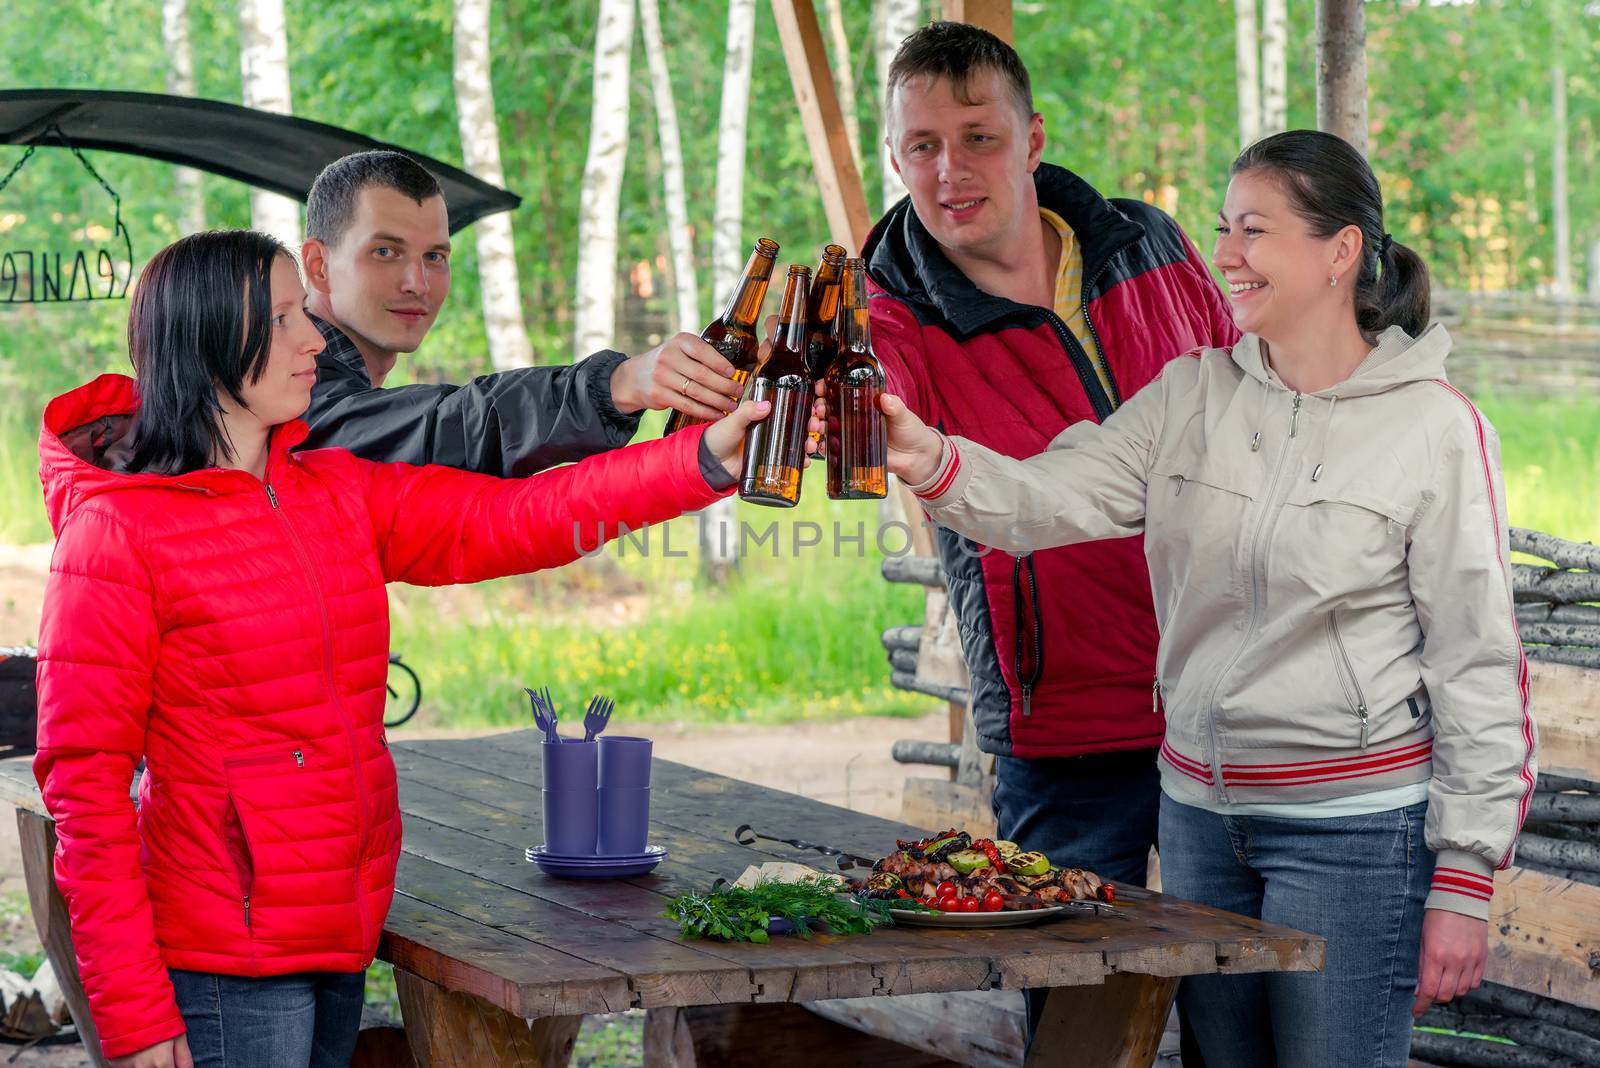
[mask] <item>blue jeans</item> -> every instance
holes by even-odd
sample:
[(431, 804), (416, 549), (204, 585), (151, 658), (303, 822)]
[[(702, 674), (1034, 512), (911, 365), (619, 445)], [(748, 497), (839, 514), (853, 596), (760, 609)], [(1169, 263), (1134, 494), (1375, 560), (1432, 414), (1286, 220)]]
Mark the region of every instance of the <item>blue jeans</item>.
[(348, 1068), (357, 1039), (363, 1004), (364, 973), (302, 973), (263, 978), (250, 978), (171, 969), (169, 973), (187, 1030), (187, 1041), (196, 1068)]
[(1219, 815), (1163, 797), (1159, 808), (1164, 891), (1193, 901), (1324, 936), (1328, 941), (1324, 972), (1185, 977), (1177, 995), (1207, 1063), (1237, 1068), (1404, 1068), (1408, 1061), (1424, 906), (1435, 859), (1423, 840), (1426, 803), (1365, 815), (1311, 819)]
[[(1145, 886), (1149, 851), (1156, 841), (1160, 790), (1155, 748), (1079, 756), (1030, 760), (996, 757), (996, 786), (992, 800), (999, 837), (1019, 844), (1025, 850), (1044, 852), (1056, 865), (1087, 868), (1111, 883)], [(1031, 1044), (1048, 990), (1025, 990), (1027, 1036)], [(1188, 1068), (1198, 1063), (1186, 1060)]]

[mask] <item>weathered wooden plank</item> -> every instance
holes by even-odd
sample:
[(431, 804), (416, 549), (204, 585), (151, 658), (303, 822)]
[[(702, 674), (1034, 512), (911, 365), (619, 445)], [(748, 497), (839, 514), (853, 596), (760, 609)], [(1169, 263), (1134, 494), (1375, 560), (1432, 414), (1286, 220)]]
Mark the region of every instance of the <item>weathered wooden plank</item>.
[(1517, 868), (1498, 872), (1490, 917), (1490, 953), (1485, 969), (1486, 980), (1594, 1009), (1600, 1009), (1600, 888)]
[(1101, 1068), (1148, 1068), (1154, 1061), (1177, 988), (1177, 979), (1158, 976), (1121, 974), (1109, 977), (1101, 986), (1051, 991), (1042, 1010), (1038, 1031), (1024, 1065), (1034, 1068), (1058, 1064), (1062, 1050), (1072, 1050), (1074, 1062)]
[(1530, 663), (1532, 699), (1539, 732), (1539, 766), (1541, 772), (1600, 781), (1600, 670), (1538, 661)]
[(791, 1005), (750, 1005), (697, 1007), (652, 1010), (647, 1018), (645, 1034), (645, 1065), (650, 1068), (740, 1068), (758, 1064), (765, 1068), (812, 1068), (823, 1061), (831, 1068), (956, 1068), (952, 1062), (886, 1038), (861, 1033)]
[(0, 758), (0, 801), (9, 802), (18, 808), (48, 817), (38, 785), (33, 773), (31, 755), (19, 755)]
[(817, 1002), (806, 1006), (810, 1011), (846, 1026), (923, 1050), (961, 1064), (990, 1068), (1021, 1068), (1026, 1044), (1023, 995), (1017, 990), (992, 990), (902, 996), (892, 999), (875, 998)]
[[(479, 881), (408, 855), (401, 860), (403, 892), (396, 893), (378, 953), (392, 964), (448, 989), (469, 993), (526, 1018), (623, 1011), (634, 1004), (630, 980), (623, 972), (528, 937), (495, 922), (500, 916), (518, 917), (532, 905), (508, 889)], [(465, 906), (466, 891), (477, 892), (478, 906)]]
[(1013, 42), (1013, 0), (943, 0), (943, 15), (946, 20), (971, 23), (988, 30), (1009, 44)]
[(582, 1017), (565, 1017), (535, 1021), (533, 1025), (474, 995), (448, 990), (415, 975), (396, 970), (396, 985), (412, 1055), (418, 1068), (563, 1068), (568, 1064)]
[(16, 814), (23, 871), (34, 923), (88, 1057), (97, 1068), (104, 1068), (109, 1063), (104, 1057), (79, 973), (73, 945), (68, 908), (55, 883), (53, 872), (53, 856), (57, 841), (54, 821), (36, 812), (19, 808)]
[(814, 165), (814, 171), (833, 240), (854, 250), (863, 248), (872, 220), (844, 123), (823, 38), (811, 0), (772, 0), (775, 20)]

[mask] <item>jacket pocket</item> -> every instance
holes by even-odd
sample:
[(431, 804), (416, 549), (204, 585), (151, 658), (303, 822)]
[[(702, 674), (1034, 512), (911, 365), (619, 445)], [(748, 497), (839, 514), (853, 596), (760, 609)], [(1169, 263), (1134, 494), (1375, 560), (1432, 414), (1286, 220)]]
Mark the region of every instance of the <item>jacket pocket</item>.
[(1220, 461), (1189, 457), (1168, 457), (1153, 463), (1149, 479), (1145, 533), (1147, 557), (1159, 603), (1161, 592), (1200, 587), (1213, 594), (1235, 595), (1245, 567), (1245, 537), (1260, 489), (1248, 474)]
[(1304, 477), (1287, 495), (1282, 515), (1275, 531), (1272, 549), (1274, 582), (1293, 594), (1327, 600), (1354, 592), (1393, 588), (1399, 595), (1408, 581), (1406, 557), (1409, 526), (1416, 509), (1362, 482), (1327, 485), (1328, 479), (1315, 483)]
[[(284, 777), (305, 770), (307, 749), (303, 745), (285, 743), (266, 750), (235, 756), (224, 761), (227, 790), (224, 839), (229, 857), (238, 878), (243, 922), (246, 928), (252, 928), (252, 911), (258, 865), (261, 856), (262, 812), (282, 805), (282, 799), (297, 794)], [(275, 797), (278, 805), (270, 804)]]
[(1335, 675), (1338, 679), (1349, 709), (1356, 718), (1359, 726), (1359, 744), (1362, 751), (1368, 748), (1370, 725), (1370, 713), (1357, 675), (1344, 643), (1338, 625), (1336, 612), (1329, 612), (1326, 628), (1328, 644), (1334, 660)]

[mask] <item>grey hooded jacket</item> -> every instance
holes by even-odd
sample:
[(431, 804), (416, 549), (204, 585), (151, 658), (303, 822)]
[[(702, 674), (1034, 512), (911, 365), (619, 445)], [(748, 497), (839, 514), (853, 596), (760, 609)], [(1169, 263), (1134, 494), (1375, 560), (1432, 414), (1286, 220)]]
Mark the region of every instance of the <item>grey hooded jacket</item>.
[(1259, 339), (1247, 334), (1232, 350), (1204, 349), (1178, 360), (1101, 425), (1078, 423), (1058, 436), (1045, 453), (1020, 462), (959, 438), (948, 439), (938, 472), (915, 490), (935, 520), (986, 545), (1015, 552), (1143, 532), (1161, 638), (1153, 711), (1164, 706), (1168, 723), (1160, 761), (1164, 791), (1178, 801), (1307, 802), (1429, 782), (1427, 841), (1439, 856), (1428, 906), (1487, 917), (1494, 869), (1509, 864), (1536, 775), (1527, 670), (1515, 624), (1497, 436), (1482, 414), (1444, 379), (1449, 335), (1436, 325), (1414, 340), (1393, 326), (1351, 377), (1330, 389), (1307, 395), (1288, 389), (1267, 366)]

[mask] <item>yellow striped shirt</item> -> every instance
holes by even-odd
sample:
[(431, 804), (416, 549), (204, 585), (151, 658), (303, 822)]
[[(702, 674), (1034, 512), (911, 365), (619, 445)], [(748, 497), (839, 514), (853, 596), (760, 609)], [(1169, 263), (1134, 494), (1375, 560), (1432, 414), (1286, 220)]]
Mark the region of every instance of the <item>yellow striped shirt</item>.
[(1092, 364), (1111, 403), (1115, 405), (1116, 397), (1104, 359), (1090, 331), (1083, 304), (1083, 263), (1081, 251), (1074, 232), (1062, 217), (1050, 210), (1041, 208), (1040, 217), (1057, 231), (1061, 241), (1061, 249), (1053, 299), (1053, 310), (1082, 345)]

